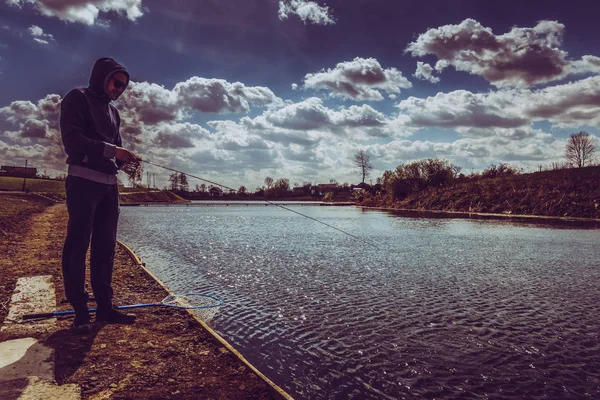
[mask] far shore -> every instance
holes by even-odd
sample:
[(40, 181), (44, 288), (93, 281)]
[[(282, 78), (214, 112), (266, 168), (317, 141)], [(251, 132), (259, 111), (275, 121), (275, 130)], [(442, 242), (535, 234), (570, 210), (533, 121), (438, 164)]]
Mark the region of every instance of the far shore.
[(363, 206), (358, 204), (355, 206), (364, 210), (382, 211), (401, 214), (405, 216), (439, 217), (460, 218), (495, 219), (505, 219), (529, 221), (564, 222), (574, 222), (599, 224), (600, 228), (600, 219), (593, 218), (552, 216), (519, 214), (501, 213), (494, 213), (472, 212), (445, 210), (433, 210), (415, 209), (399, 208), (381, 207)]

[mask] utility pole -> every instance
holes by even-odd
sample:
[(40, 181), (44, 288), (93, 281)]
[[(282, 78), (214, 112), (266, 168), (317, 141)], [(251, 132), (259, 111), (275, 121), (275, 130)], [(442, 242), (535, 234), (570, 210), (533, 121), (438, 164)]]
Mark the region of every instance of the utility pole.
[(25, 163), (24, 178), (23, 182), (22, 191), (25, 192), (26, 186), (26, 180), (27, 170), (27, 166), (28, 160), (26, 159)]

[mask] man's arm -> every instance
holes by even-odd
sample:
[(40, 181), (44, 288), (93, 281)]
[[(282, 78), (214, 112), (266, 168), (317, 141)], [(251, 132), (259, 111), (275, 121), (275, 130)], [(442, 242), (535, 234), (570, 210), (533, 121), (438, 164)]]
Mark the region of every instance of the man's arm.
[(103, 141), (90, 139), (84, 135), (85, 123), (85, 114), (91, 112), (83, 93), (77, 90), (73, 90), (65, 96), (61, 103), (60, 125), (62, 140), (65, 147), (65, 152), (70, 156), (79, 154), (83, 156), (88, 155), (100, 156), (110, 158), (115, 158), (121, 162), (128, 162), (137, 160), (137, 157), (132, 153), (124, 148), (120, 147), (121, 143), (117, 146)]
[(118, 110), (114, 108), (117, 118), (118, 130), (115, 149), (115, 153), (114, 155), (116, 159), (116, 164), (119, 169), (124, 169), (126, 164), (133, 161), (137, 161), (137, 157), (132, 153), (123, 148), (122, 147), (122, 139), (120, 131), (120, 125), (121, 119)]
[(84, 135), (85, 123), (85, 115), (89, 112), (87, 102), (83, 96), (85, 95), (77, 90), (72, 90), (62, 100), (61, 105), (60, 126), (62, 139), (67, 155), (72, 156), (80, 155), (84, 156), (87, 155), (104, 156), (106, 142), (90, 139)]

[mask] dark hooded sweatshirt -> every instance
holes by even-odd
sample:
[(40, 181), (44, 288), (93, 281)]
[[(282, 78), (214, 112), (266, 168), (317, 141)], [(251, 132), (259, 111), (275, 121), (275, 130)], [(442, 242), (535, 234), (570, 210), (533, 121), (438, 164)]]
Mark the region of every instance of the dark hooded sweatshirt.
[(62, 100), (61, 107), (60, 125), (63, 144), (68, 157), (66, 161), (69, 166), (69, 175), (73, 175), (104, 183), (116, 184), (116, 175), (122, 163), (115, 160), (116, 147), (122, 147), (122, 141), (120, 131), (120, 117), (118, 111), (110, 102), (110, 98), (107, 92), (107, 85), (110, 78), (113, 74), (120, 72), (126, 75), (129, 83), (129, 75), (125, 68), (111, 58), (101, 58), (94, 64), (91, 74), (88, 87), (71, 90)]

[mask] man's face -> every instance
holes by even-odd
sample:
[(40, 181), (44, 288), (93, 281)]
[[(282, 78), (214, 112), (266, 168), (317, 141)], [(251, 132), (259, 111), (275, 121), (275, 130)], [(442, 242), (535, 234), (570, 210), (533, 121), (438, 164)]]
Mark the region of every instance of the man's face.
[(118, 72), (111, 76), (108, 82), (107, 87), (107, 92), (111, 100), (116, 100), (123, 92), (126, 89), (128, 80), (126, 75), (121, 72)]

